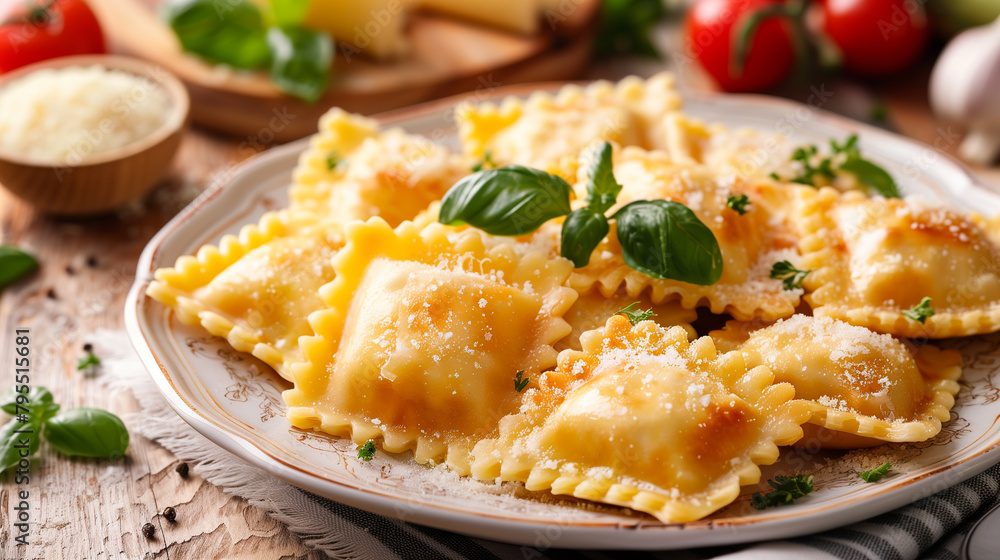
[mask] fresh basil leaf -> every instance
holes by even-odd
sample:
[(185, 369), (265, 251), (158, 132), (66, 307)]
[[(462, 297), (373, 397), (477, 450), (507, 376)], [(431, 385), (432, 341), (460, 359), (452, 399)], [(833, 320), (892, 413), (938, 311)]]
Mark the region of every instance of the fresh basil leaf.
[(602, 212), (594, 211), (588, 208), (580, 208), (569, 214), (562, 226), (561, 239), (561, 255), (573, 262), (577, 268), (588, 265), (592, 252), (607, 235), (610, 229), (608, 220)]
[(171, 0), (164, 5), (164, 17), (179, 39), (183, 49), (211, 61), (245, 69), (257, 69), (267, 67), (271, 57), (261, 13), (257, 6), (246, 0), (228, 0), (221, 2), (214, 0)]
[(39, 448), (42, 432), (42, 427), (45, 423), (58, 410), (59, 405), (52, 403), (42, 403), (33, 407), (30, 414), (23, 418), (16, 416), (0, 427), (0, 472), (18, 464), (21, 459), (33, 455)]
[(328, 84), (334, 55), (333, 42), (329, 34), (319, 31), (313, 31), (297, 26), (273, 27), (267, 31), (267, 42), (271, 50), (271, 77), (277, 87), (285, 92), (312, 103), (316, 102), (323, 94)]
[(46, 440), (58, 450), (69, 455), (92, 457), (118, 457), (124, 455), (129, 443), (129, 434), (124, 424), (118, 416), (103, 410), (91, 408), (77, 408), (59, 414), (50, 419), (46, 425), (44, 433)]
[(270, 7), (273, 21), (277, 26), (291, 26), (300, 25), (304, 22), (308, 12), (310, 0), (271, 0), (267, 3)]
[(713, 233), (688, 207), (676, 202), (664, 200), (634, 201), (618, 210), (613, 216), (617, 221), (617, 233), (625, 261), (631, 268), (657, 278), (677, 280), (698, 285), (712, 285), (721, 278), (723, 263), (721, 250)]
[(602, 214), (613, 206), (622, 187), (614, 178), (612, 160), (613, 150), (611, 144), (607, 142), (603, 142), (594, 153), (588, 170), (586, 186), (587, 194), (586, 200), (588, 209), (593, 212)]
[(510, 165), (499, 168), (480, 171), (467, 176), (451, 187), (442, 200), (438, 221), (447, 225), (469, 224), (493, 235), (504, 236), (518, 236), (533, 232), (550, 219), (569, 214), (571, 186), (561, 178), (536, 169), (515, 165)]
[(12, 385), (0, 398), (0, 408), (7, 414), (14, 415), (18, 413), (18, 404), (23, 408), (29, 407), (33, 404), (38, 403), (44, 404), (53, 402), (53, 396), (49, 390), (44, 387), (36, 386), (31, 386), (27, 394), (20, 393), (16, 391), (16, 387)]
[(18, 280), (33, 271), (37, 266), (37, 260), (31, 255), (15, 247), (5, 245), (0, 247), (0, 288), (4, 287)]
[[(0, 472), (18, 464), (21, 458), (33, 455), (39, 447), (40, 437), (38, 426), (36, 422), (22, 423), (13, 417), (0, 428)], [(25, 431), (30, 431), (30, 433), (17, 433), (18, 430)]]
[(891, 175), (882, 168), (869, 161), (859, 157), (850, 157), (838, 168), (854, 175), (861, 183), (873, 189), (886, 198), (901, 198), (896, 184)]

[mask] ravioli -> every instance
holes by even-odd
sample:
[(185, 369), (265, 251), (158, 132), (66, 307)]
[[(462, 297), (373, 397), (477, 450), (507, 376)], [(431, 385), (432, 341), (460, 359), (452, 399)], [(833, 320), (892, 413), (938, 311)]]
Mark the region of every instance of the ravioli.
[(577, 295), (563, 284), (573, 264), (509, 242), (486, 247), (480, 233), (473, 231), (456, 232), (436, 223), (421, 229), (406, 221), (394, 231), (380, 217), (347, 226), (347, 244), (334, 260), (336, 279), (319, 290), (327, 309), (309, 316), (316, 335), (302, 340), (306, 361), (293, 367), (295, 388), (285, 392), (289, 421), (297, 427), (350, 437), (359, 445), (381, 437), (383, 449), (392, 452), (414, 451), (418, 463), (444, 462), (459, 473), (467, 473), (471, 445), (493, 433), (500, 418), (518, 409), (522, 395), (514, 387), (518, 370), (531, 379), (555, 364), (556, 352), (552, 345), (571, 331), (562, 317)]
[(556, 345), (557, 350), (571, 349), (580, 350), (580, 337), (584, 332), (602, 327), (610, 317), (633, 303), (637, 304), (634, 309), (639, 310), (647, 310), (653, 312), (652, 321), (664, 327), (681, 326), (686, 330), (690, 338), (696, 338), (696, 333), (691, 323), (697, 319), (697, 310), (685, 308), (675, 301), (658, 304), (652, 304), (644, 294), (633, 298), (624, 293), (620, 292), (606, 298), (598, 292), (592, 292), (580, 296), (564, 316), (572, 329), (569, 335)]
[[(817, 316), (828, 316), (884, 333), (917, 338), (943, 338), (988, 333), (1000, 330), (1000, 248), (971, 220), (951, 210), (925, 206), (914, 200), (870, 199), (857, 192), (841, 193), (827, 187), (811, 196), (803, 214), (806, 233), (801, 243), (802, 268), (813, 269), (803, 284), (810, 293), (806, 298)], [(921, 323), (903, 314), (918, 305), (924, 297), (929, 297), (934, 314)]]
[(938, 434), (942, 423), (948, 420), (959, 387), (962, 359), (960, 353), (926, 345), (910, 349), (897, 339), (827, 317), (795, 316), (750, 333), (745, 325), (731, 321), (724, 330), (710, 333), (723, 347), (738, 344), (740, 350), (759, 353), (764, 362), (774, 373), (776, 382), (785, 382), (794, 385), (797, 399), (809, 401), (812, 427), (800, 443), (811, 448), (844, 448), (867, 447), (887, 442), (921, 442)]
[(604, 81), (595, 82), (585, 87), (570, 85), (563, 87), (554, 96), (546, 92), (536, 92), (526, 100), (512, 97), (504, 99), (499, 106), (489, 103), (460, 105), (456, 113), (464, 154), (471, 158), (483, 158), (488, 151), (494, 163), (501, 165), (514, 163), (540, 169), (571, 181), (576, 178), (580, 153), (592, 142), (599, 140), (651, 148), (665, 145), (664, 117), (680, 107), (680, 99), (675, 90), (673, 76), (663, 73), (644, 81), (635, 77), (629, 77), (616, 84)]
[(195, 256), (181, 256), (174, 267), (157, 270), (147, 291), (148, 295), (174, 309), (179, 320), (186, 324), (199, 324), (211, 334), (225, 338), (237, 350), (250, 353), (270, 365), (286, 379), (290, 379), (289, 365), (302, 359), (298, 344), (299, 337), (312, 334), (307, 318), (310, 313), (323, 308), (317, 289), (333, 278), (332, 258), (342, 244), (340, 229), (318, 221), (313, 216), (289, 211), (263, 215), (259, 224), (244, 227), (239, 236), (225, 236), (217, 247), (204, 245)]
[[(632, 201), (666, 199), (685, 204), (711, 229), (720, 246), (723, 258), (723, 271), (720, 281), (710, 286), (701, 286), (674, 280), (653, 278), (625, 264), (615, 227), (595, 250), (587, 266), (576, 270), (568, 284), (583, 294), (596, 290), (609, 297), (623, 288), (630, 298), (646, 292), (654, 304), (677, 299), (685, 309), (705, 305), (714, 313), (728, 313), (739, 319), (748, 320), (755, 317), (771, 320), (792, 315), (803, 293), (801, 289), (786, 289), (781, 280), (771, 279), (770, 273), (774, 263), (786, 260), (798, 262), (798, 232), (793, 221), (793, 209), (799, 187), (778, 187), (768, 182), (749, 182), (734, 178), (720, 179), (704, 166), (677, 165), (663, 152), (651, 152), (632, 147), (617, 151), (614, 158), (614, 176), (623, 187), (612, 212)], [(743, 216), (727, 206), (728, 197), (745, 193), (752, 202)], [(536, 237), (557, 247), (558, 229), (553, 222), (542, 229)], [(583, 182), (575, 186), (579, 198), (585, 197)]]
[(687, 331), (680, 327), (665, 329), (648, 320), (633, 327), (623, 315), (610, 317), (604, 329), (589, 331), (581, 337), (582, 351), (562, 351), (556, 371), (545, 374), (527, 395), (521, 412), (501, 420), (499, 437), (481, 442), (474, 450), (473, 475), (478, 478), (522, 481), (528, 490), (542, 490), (627, 507), (652, 514), (665, 523), (695, 521), (734, 501), (742, 486), (760, 481), (759, 465), (772, 463), (779, 457), (778, 445), (790, 445), (802, 436), (800, 425), (808, 416), (808, 410), (791, 400), (795, 390), (786, 383), (773, 384), (773, 375), (754, 353), (718, 354), (710, 337), (688, 343)]
[(319, 132), (311, 141), (309, 149), (302, 155), (294, 173), (294, 183), (290, 191), (292, 208), (317, 214), (329, 221), (345, 224), (352, 220), (364, 220), (379, 215), (392, 226), (413, 218), (431, 203), (442, 198), (452, 185), (470, 172), (470, 165), (460, 156), (422, 136), (408, 134), (400, 129), (379, 130), (375, 121), (334, 108), (321, 118)]

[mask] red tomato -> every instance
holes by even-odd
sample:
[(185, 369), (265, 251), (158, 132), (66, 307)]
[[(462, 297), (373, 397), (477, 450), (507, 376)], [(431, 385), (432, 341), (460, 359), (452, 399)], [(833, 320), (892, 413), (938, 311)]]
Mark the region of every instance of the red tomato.
[(908, 66), (921, 54), (928, 36), (928, 22), (922, 3), (915, 0), (822, 0), (820, 10), (824, 32), (835, 42), (842, 52), (846, 68), (858, 74), (869, 76), (876, 76), (896, 72)]
[(88, 6), (81, 0), (60, 0), (46, 1), (32, 0), (27, 3), (9, 2), (7, 13), (0, 14), (0, 65), (0, 74), (35, 62), (63, 56), (86, 54), (100, 54), (106, 52), (104, 38), (97, 18)]
[(751, 39), (741, 74), (733, 65), (732, 50), (736, 44), (734, 37), (749, 15), (767, 7), (782, 4), (782, 0), (699, 0), (689, 11), (687, 16), (686, 39), (689, 49), (724, 90), (735, 92), (762, 91), (771, 88), (785, 79), (791, 72), (795, 58), (788, 21), (777, 17), (765, 19), (760, 25)]

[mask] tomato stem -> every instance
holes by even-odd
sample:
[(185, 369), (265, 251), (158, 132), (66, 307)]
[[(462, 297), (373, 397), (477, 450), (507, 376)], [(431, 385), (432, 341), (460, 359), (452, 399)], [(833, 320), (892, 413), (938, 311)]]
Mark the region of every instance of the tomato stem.
[(733, 42), (734, 46), (730, 63), (730, 75), (735, 78), (740, 77), (743, 73), (747, 57), (758, 29), (765, 21), (771, 18), (778, 18), (788, 23), (790, 30), (790, 36), (796, 60), (796, 74), (800, 79), (808, 74), (809, 64), (810, 44), (807, 37), (804, 21), (809, 2), (805, 0), (795, 0), (789, 2), (768, 6), (754, 12), (746, 14), (743, 21), (733, 28)]
[(60, 0), (47, 0), (44, 4), (32, 7), (28, 11), (25, 15), (7, 19), (0, 23), (0, 26), (16, 24), (30, 24), (36, 26), (40, 26), (49, 23), (52, 19), (51, 8)]

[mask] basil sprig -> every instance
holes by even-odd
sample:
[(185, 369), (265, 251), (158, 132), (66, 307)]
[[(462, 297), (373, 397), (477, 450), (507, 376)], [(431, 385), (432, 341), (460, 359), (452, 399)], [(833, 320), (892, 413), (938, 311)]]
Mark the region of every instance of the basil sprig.
[(12, 385), (0, 398), (0, 408), (6, 413), (13, 416), (21, 412), (18, 408), (18, 404), (23, 408), (38, 404), (52, 403), (54, 399), (50, 391), (44, 387), (32, 386), (27, 393), (18, 393)]
[(21, 459), (33, 455), (39, 448), (43, 426), (59, 409), (59, 405), (52, 402), (52, 395), (45, 388), (33, 389), (27, 393), (17, 393), (13, 389), (6, 392), (3, 397), (2, 410), (14, 416), (0, 428), (0, 472), (18, 464)]
[(79, 408), (58, 414), (60, 406), (53, 402), (53, 395), (43, 387), (33, 387), (28, 391), (20, 392), (12, 388), (0, 396), (0, 409), (13, 416), (0, 430), (0, 472), (18, 464), (21, 458), (30, 456), (37, 452), (42, 436), (58, 450), (68, 455), (91, 457), (120, 457), (126, 452), (129, 442), (129, 434), (123, 422), (115, 415), (107, 411), (90, 408)]
[(603, 213), (595, 212), (587, 208), (582, 208), (572, 211), (563, 223), (560, 244), (560, 252), (563, 257), (573, 262), (577, 268), (587, 266), (594, 250), (607, 235), (610, 230), (609, 220)]
[(453, 186), (442, 199), (439, 217), (439, 221), (447, 225), (471, 225), (493, 235), (504, 236), (519, 236), (535, 231), (548, 220), (568, 214), (571, 210), (569, 199), (572, 188), (564, 179), (539, 170), (518, 165), (508, 165), (500, 168), (483, 170), (465, 177)]
[(129, 445), (129, 434), (124, 424), (118, 416), (104, 410), (92, 408), (76, 408), (55, 416), (47, 422), (44, 433), (46, 440), (58, 450), (68, 455), (91, 457), (121, 457)]
[[(852, 134), (841, 144), (834, 139), (830, 139), (831, 156), (819, 158), (817, 165), (812, 164), (819, 151), (814, 144), (796, 149), (791, 159), (799, 163), (803, 170), (798, 176), (787, 179), (787, 181), (816, 187), (815, 181), (816, 175), (834, 180), (836, 170), (852, 173), (859, 182), (887, 198), (900, 198), (899, 190), (893, 178), (885, 169), (862, 157), (858, 145), (858, 135)], [(782, 180), (776, 173), (771, 173), (773, 179)]]
[(625, 262), (632, 268), (654, 277), (675, 279), (698, 285), (712, 285), (721, 278), (723, 263), (721, 250), (711, 230), (687, 207), (677, 202), (665, 200), (634, 201), (621, 208), (613, 216), (617, 221), (617, 232)]
[(306, 29), (302, 24), (308, 10), (308, 3), (300, 0), (273, 1), (265, 14), (249, 0), (228, 0), (222, 4), (215, 0), (168, 0), (163, 9), (164, 17), (176, 35), (183, 49), (211, 62), (220, 63), (243, 69), (269, 69), (272, 80), (281, 91), (313, 103), (325, 92), (329, 79), (334, 55), (333, 40), (328, 33)]
[[(439, 221), (447, 225), (469, 224), (494, 235), (517, 236), (533, 232), (550, 219), (567, 216), (562, 226), (560, 253), (579, 267), (586, 266), (594, 250), (610, 231), (610, 220), (604, 213), (614, 206), (622, 187), (613, 176), (611, 144), (604, 142), (598, 147), (588, 169), (586, 205), (571, 212), (570, 200), (571, 186), (561, 178), (536, 169), (513, 165), (474, 173), (455, 184), (442, 199)], [(672, 279), (699, 285), (712, 285), (720, 279), (723, 267), (721, 251), (714, 234), (690, 209), (680, 203), (664, 200), (630, 202), (609, 218), (616, 220), (616, 231), (625, 262), (631, 267), (655, 278)]]
[(13, 246), (2, 245), (0, 248), (0, 289), (18, 280), (33, 271), (37, 266), (37, 260), (31, 255)]

